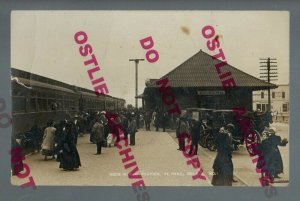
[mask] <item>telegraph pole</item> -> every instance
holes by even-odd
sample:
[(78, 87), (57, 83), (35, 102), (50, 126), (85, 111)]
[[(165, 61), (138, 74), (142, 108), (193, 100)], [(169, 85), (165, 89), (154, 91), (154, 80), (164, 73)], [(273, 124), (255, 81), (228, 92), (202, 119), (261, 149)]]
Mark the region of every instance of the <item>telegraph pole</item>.
[(138, 98), (137, 100), (138, 92), (138, 67), (139, 61), (144, 61), (144, 59), (129, 59), (129, 61), (134, 61), (135, 63), (135, 106), (138, 110)]
[[(260, 61), (260, 70), (263, 72), (260, 72), (260, 78), (261, 78), (269, 83), (271, 83), (271, 81), (277, 81), (277, 76), (278, 78), (277, 71), (277, 63), (276, 58), (261, 58)], [(271, 110), (271, 100), (270, 89), (268, 89), (268, 104), (267, 109), (269, 113)]]

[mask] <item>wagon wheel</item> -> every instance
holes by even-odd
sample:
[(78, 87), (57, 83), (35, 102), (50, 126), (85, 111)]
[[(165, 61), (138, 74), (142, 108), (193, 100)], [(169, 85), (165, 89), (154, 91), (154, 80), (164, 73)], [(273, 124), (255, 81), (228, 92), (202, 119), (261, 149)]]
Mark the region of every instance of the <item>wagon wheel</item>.
[(216, 147), (215, 138), (213, 134), (209, 134), (205, 139), (206, 147), (211, 151), (215, 151), (216, 149)]
[(245, 140), (246, 144), (246, 146), (248, 153), (252, 156), (254, 156), (256, 151), (253, 149), (256, 149), (257, 146), (260, 142), (260, 136), (258, 132), (259, 131), (253, 130), (247, 134), (247, 136)]
[(200, 134), (199, 145), (203, 147), (204, 148), (206, 148), (205, 140), (206, 136), (206, 134), (205, 130), (201, 130)]

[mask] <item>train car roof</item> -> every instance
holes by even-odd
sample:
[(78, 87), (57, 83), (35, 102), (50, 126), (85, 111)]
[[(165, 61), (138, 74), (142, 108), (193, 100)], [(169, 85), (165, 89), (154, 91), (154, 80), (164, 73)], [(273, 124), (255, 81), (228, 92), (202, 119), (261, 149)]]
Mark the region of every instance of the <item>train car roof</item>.
[(92, 92), (81, 91), (79, 91), (77, 92), (83, 95), (92, 97), (97, 98), (104, 98), (104, 95), (101, 94), (100, 96), (96, 96), (95, 92), (91, 91)]
[(30, 80), (22, 78), (17, 78), (17, 80), (13, 79), (12, 82), (16, 82), (15, 83), (20, 85), (21, 86), (20, 82), (21, 83), (24, 84), (29, 87), (37, 87), (51, 89), (55, 90), (62, 91), (75, 94), (77, 93), (72, 90), (62, 87), (48, 84), (32, 80)]
[[(13, 68), (11, 68), (11, 72), (13, 77), (19, 79), (19, 81), (23, 80), (25, 85), (40, 87), (54, 89), (62, 91), (70, 92), (76, 94), (76, 93), (80, 93), (84, 95), (94, 96), (97, 97), (94, 92), (95, 91), (84, 88), (72, 85), (59, 81), (39, 75), (21, 70)], [(105, 94), (101, 94), (101, 96), (110, 97), (110, 98), (120, 100), (125, 102), (125, 100), (120, 98), (115, 97)]]

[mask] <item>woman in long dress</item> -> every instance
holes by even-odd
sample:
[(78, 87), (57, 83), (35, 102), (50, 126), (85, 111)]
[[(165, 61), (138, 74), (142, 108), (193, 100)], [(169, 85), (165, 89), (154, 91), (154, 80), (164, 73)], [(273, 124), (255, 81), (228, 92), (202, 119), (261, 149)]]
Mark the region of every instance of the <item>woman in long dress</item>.
[(233, 176), (233, 172), (232, 153), (231, 155), (232, 149), (232, 131), (234, 130), (234, 126), (232, 124), (228, 124), (226, 127), (226, 131), (224, 128), (221, 128), (218, 135), (216, 139), (217, 150), (217, 154), (213, 165), (214, 173), (212, 181), (212, 185), (217, 186), (232, 186)]
[(66, 132), (65, 128), (66, 126), (66, 121), (62, 120), (64, 121), (59, 121), (61, 122), (57, 125), (57, 129), (55, 135), (55, 147), (54, 151), (57, 156), (57, 157), (56, 161), (60, 162), (60, 158), (61, 154), (60, 155), (59, 151), (62, 150), (63, 142), (65, 140)]
[(60, 156), (60, 164), (59, 168), (63, 168), (63, 170), (72, 171), (76, 170), (80, 166), (81, 166), (80, 158), (77, 150), (75, 142), (75, 137), (73, 132), (72, 134), (73, 128), (73, 123), (68, 123), (66, 126), (65, 131), (66, 129), (66, 134), (64, 140), (60, 143), (63, 143), (59, 146), (60, 148), (60, 152), (59, 150)]
[(283, 173), (283, 163), (280, 151), (278, 147), (279, 146), (285, 146), (288, 142), (287, 138), (281, 139), (281, 137), (275, 134), (276, 132), (276, 128), (272, 128), (267, 131), (268, 132), (268, 136), (264, 141), (266, 145), (264, 146), (263, 155), (265, 159), (266, 166), (265, 169), (269, 171), (273, 178), (280, 178), (279, 174)]
[(47, 160), (47, 156), (52, 156), (52, 159), (54, 159), (54, 144), (55, 134), (56, 128), (54, 127), (54, 123), (53, 121), (49, 121), (45, 130), (44, 133), (42, 147), (42, 155), (46, 156), (45, 157), (44, 160)]

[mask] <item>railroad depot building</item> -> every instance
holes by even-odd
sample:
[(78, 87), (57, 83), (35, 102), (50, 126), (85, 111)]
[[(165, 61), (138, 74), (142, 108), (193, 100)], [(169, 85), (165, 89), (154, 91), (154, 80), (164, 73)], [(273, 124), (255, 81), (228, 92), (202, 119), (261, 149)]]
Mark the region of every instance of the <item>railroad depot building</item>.
[(265, 82), (234, 67), (229, 64), (227, 64), (221, 69), (227, 72), (231, 72), (231, 77), (235, 80), (236, 86), (225, 92), (217, 72), (215, 65), (221, 61), (217, 59), (213, 59), (212, 56), (200, 50), (200, 51), (165, 75), (158, 79), (151, 79), (146, 81), (146, 86), (143, 93), (136, 98), (142, 98), (143, 108), (147, 110), (154, 110), (156, 107), (165, 110), (161, 95), (158, 84), (156, 86), (156, 81), (161, 79), (168, 78), (169, 81), (168, 86), (170, 86), (172, 91), (181, 110), (185, 110), (187, 108), (194, 108), (227, 109), (231, 109), (237, 107), (242, 107), (252, 111), (253, 98), (252, 93), (255, 91), (278, 88), (276, 85)]

